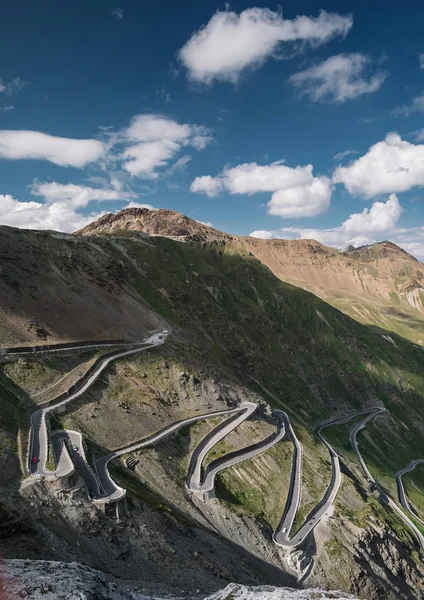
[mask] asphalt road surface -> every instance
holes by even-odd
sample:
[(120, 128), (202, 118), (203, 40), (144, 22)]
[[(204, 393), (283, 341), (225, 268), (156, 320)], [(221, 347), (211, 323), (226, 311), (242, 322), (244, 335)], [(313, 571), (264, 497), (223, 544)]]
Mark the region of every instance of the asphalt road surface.
[(424, 550), (424, 537), (418, 528), (393, 500), (389, 497), (376, 481), (369, 471), (360, 452), (356, 438), (359, 431), (365, 427), (366, 423), (385, 410), (383, 409), (376, 409), (362, 421), (355, 426), (351, 433), (351, 441), (353, 449), (358, 459), (367, 480), (376, 487), (380, 494), (381, 498), (412, 530), (416, 536), (422, 549)]
[(163, 344), (167, 334), (162, 333), (160, 334), (155, 334), (146, 339), (139, 347), (124, 351), (119, 351), (115, 354), (104, 358), (83, 384), (80, 389), (68, 397), (57, 402), (47, 402), (48, 406), (39, 409), (31, 415), (31, 420), (30, 439), (29, 448), (28, 467), (30, 474), (42, 477), (60, 477), (69, 473), (69, 454), (64, 445), (61, 452), (57, 447), (58, 453), (58, 461), (55, 470), (51, 471), (46, 468), (46, 464), (48, 456), (48, 446), (49, 434), (46, 419), (47, 415), (83, 395), (96, 380), (104, 369), (114, 360), (153, 348)]
[(202, 440), (193, 452), (188, 471), (188, 475), (186, 483), (186, 488), (190, 491), (196, 493), (200, 493), (207, 498), (213, 495), (215, 479), (217, 473), (238, 463), (251, 458), (273, 446), (285, 436), (285, 428), (281, 411), (276, 410), (273, 414), (277, 427), (276, 432), (264, 440), (252, 445), (219, 458), (209, 464), (204, 471), (203, 483), (201, 477), (201, 468), (202, 462), (208, 452), (222, 439), (249, 417), (256, 410), (257, 405), (253, 403), (244, 403), (239, 406), (245, 406), (245, 412), (239, 417), (228, 420), (216, 428)]
[(415, 459), (405, 468), (401, 470), (396, 473), (396, 478), (398, 493), (399, 501), (403, 507), (410, 512), (412, 516), (424, 526), (424, 522), (415, 512), (411, 507), (407, 498), (403, 484), (402, 477), (405, 473), (409, 472), (415, 469), (416, 466), (424, 463), (424, 459)]
[(286, 415), (288, 432), (294, 444), (294, 450), (290, 486), (283, 517), (273, 536), (274, 542), (280, 546), (293, 548), (301, 544), (322, 519), (324, 516), (328, 516), (332, 505), (336, 497), (342, 481), (339, 458), (337, 453), (322, 435), (322, 430), (327, 427), (344, 423), (363, 413), (362, 412), (326, 421), (318, 426), (317, 435), (329, 451), (332, 468), (332, 476), (328, 487), (322, 499), (296, 534), (290, 540), (290, 534), (300, 501), (301, 489), (301, 447), (297, 439)]
[(186, 488), (193, 491), (201, 489), (201, 466), (204, 459), (209, 452), (213, 447), (254, 413), (257, 408), (257, 404), (252, 402), (243, 402), (237, 410), (237, 414), (219, 425), (203, 439), (193, 452), (188, 469), (188, 474), (186, 484)]
[[(293, 444), (293, 454), (290, 484), (282, 519), (273, 536), (274, 542), (283, 547), (294, 548), (300, 545), (322, 519), (328, 515), (341, 483), (340, 461), (337, 453), (322, 435), (323, 428), (344, 423), (359, 415), (368, 415), (351, 430), (350, 439), (352, 446), (367, 480), (378, 488), (382, 498), (413, 530), (424, 550), (424, 537), (412, 521), (378, 485), (366, 465), (359, 450), (357, 434), (371, 420), (385, 410), (379, 407), (324, 422), (317, 426), (317, 435), (329, 451), (332, 468), (331, 480), (324, 496), (295, 535), (290, 539), (290, 534), (301, 499), (302, 461), (302, 449), (286, 413), (276, 409), (273, 414), (277, 427), (276, 432), (264, 440), (213, 461), (206, 468), (202, 479), (202, 463), (207, 454), (215, 445), (254, 413), (257, 409), (257, 403), (245, 402), (234, 408), (195, 416), (174, 423), (144, 439), (96, 460), (94, 471), (87, 462), (84, 451), (82, 436), (78, 431), (60, 430), (48, 433), (47, 415), (84, 394), (97, 379), (101, 373), (112, 361), (162, 345), (167, 337), (167, 331), (150, 336), (136, 348), (116, 352), (100, 361), (94, 371), (86, 378), (82, 380), (80, 388), (65, 399), (44, 403), (31, 417), (28, 469), (32, 477), (54, 478), (68, 475), (76, 469), (82, 475), (90, 498), (103, 502), (114, 502), (124, 497), (127, 492), (113, 481), (108, 470), (108, 462), (125, 454), (152, 445), (184, 426), (206, 418), (226, 415), (230, 417), (207, 435), (195, 449), (191, 458), (186, 484), (188, 490), (208, 496), (213, 494), (215, 477), (217, 473), (270, 448), (288, 434)], [(402, 475), (414, 469), (417, 464), (424, 463), (424, 459), (418, 459), (396, 474), (400, 503), (419, 521), (424, 524), (412, 511), (407, 500), (402, 483)], [(47, 469), (48, 446), (50, 440), (55, 466), (53, 471)], [(261, 388), (279, 402), (278, 398), (255, 380)]]
[(107, 468), (109, 462), (114, 459), (127, 453), (133, 452), (145, 447), (150, 446), (183, 427), (190, 424), (203, 419), (231, 414), (246, 410), (242, 403), (240, 406), (234, 409), (227, 409), (199, 415), (175, 422), (156, 433), (140, 441), (119, 450), (113, 452), (106, 456), (96, 460), (95, 464), (95, 468), (100, 484), (105, 492), (106, 498), (102, 496), (102, 500), (110, 502), (118, 500), (125, 495), (125, 490), (119, 488), (111, 478)]

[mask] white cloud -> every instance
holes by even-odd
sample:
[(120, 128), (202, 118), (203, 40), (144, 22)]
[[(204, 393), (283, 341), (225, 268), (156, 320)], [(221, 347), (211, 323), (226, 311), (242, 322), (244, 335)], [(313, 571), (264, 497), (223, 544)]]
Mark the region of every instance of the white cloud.
[(149, 204), (143, 203), (138, 203), (134, 201), (130, 201), (125, 207), (126, 208), (144, 208), (150, 210), (157, 210), (156, 208)]
[[(198, 150), (205, 148), (213, 139), (210, 131), (205, 127), (196, 125), (182, 124), (160, 115), (154, 114), (146, 114), (133, 117), (130, 126), (115, 138), (112, 136), (112, 145), (118, 142), (130, 144), (122, 153), (123, 167), (131, 175), (146, 179), (157, 179), (159, 175), (157, 169), (166, 165), (186, 146), (191, 146)], [(187, 156), (182, 158), (187, 165)]]
[(369, 75), (367, 71), (371, 61), (367, 56), (356, 53), (333, 56), (321, 63), (291, 76), (288, 81), (296, 88), (300, 96), (307, 96), (313, 101), (317, 102), (340, 103), (356, 98), (362, 95), (376, 92), (382, 85), (386, 77), (386, 73), (379, 71)]
[(190, 191), (194, 193), (203, 193), (210, 197), (214, 197), (223, 190), (223, 185), (220, 179), (208, 175), (206, 176), (200, 176), (195, 178), (190, 187)]
[(262, 239), (273, 239), (274, 237), (273, 233), (272, 231), (262, 230), (256, 230), (252, 232), (248, 235), (251, 237)]
[(203, 150), (208, 145), (214, 141), (214, 137), (210, 133), (210, 132), (206, 127), (200, 126), (192, 126), (192, 133), (194, 134), (191, 139), (191, 145), (197, 150)]
[(396, 226), (403, 211), (396, 195), (392, 193), (386, 202), (375, 202), (370, 209), (366, 208), (360, 213), (352, 214), (338, 227), (328, 229), (298, 228), (290, 227), (272, 231), (262, 230), (252, 232), (249, 236), (265, 239), (279, 238), (314, 239), (322, 243), (339, 248), (350, 244), (356, 246), (374, 243), (378, 234), (390, 235), (391, 238), (396, 235)]
[(346, 36), (354, 22), (350, 15), (345, 16), (321, 11), (318, 17), (298, 16), (294, 20), (284, 19), (280, 12), (274, 12), (266, 8), (249, 8), (239, 14), (229, 11), (217, 11), (207, 24), (196, 32), (192, 36), (179, 52), (179, 58), (187, 69), (189, 77), (193, 80), (208, 84), (216, 80), (237, 82), (241, 73), (248, 68), (258, 67), (269, 57), (276, 54), (284, 42), (298, 42), (316, 47), (337, 36)]
[(404, 210), (399, 203), (396, 194), (391, 194), (386, 202), (375, 202), (370, 209), (366, 208), (360, 214), (352, 214), (342, 225), (343, 230), (347, 235), (387, 231), (393, 229)]
[[(31, 192), (34, 196), (41, 197), (43, 201), (20, 202), (10, 195), (0, 195), (0, 224), (23, 228), (40, 229), (50, 229), (67, 232), (75, 231), (105, 213), (101, 211), (83, 215), (80, 210), (85, 208), (93, 201), (114, 201), (121, 200), (128, 201), (136, 195), (115, 187), (94, 188), (89, 186), (70, 184), (62, 184), (54, 182), (44, 183), (35, 182), (32, 187)], [(126, 206), (144, 207), (152, 209), (151, 205), (138, 203), (131, 201)]]
[(246, 163), (230, 168), (225, 168), (217, 177), (203, 176), (195, 178), (191, 185), (190, 190), (195, 193), (203, 193), (212, 198), (223, 191), (227, 191), (231, 194), (252, 194), (262, 192), (273, 192), (272, 198), (267, 205), (269, 214), (276, 215), (287, 218), (293, 218), (318, 215), (329, 207), (331, 201), (332, 183), (328, 177), (314, 177), (312, 165), (289, 167), (279, 161), (265, 166), (254, 163)]
[(234, 194), (250, 194), (258, 192), (274, 192), (283, 189), (306, 184), (311, 182), (313, 169), (312, 165), (300, 166), (293, 168), (286, 166), (279, 161), (264, 166), (253, 163), (247, 163), (239, 165), (237, 167), (225, 169), (221, 176), (225, 188)]
[(131, 198), (134, 194), (116, 189), (95, 188), (87, 186), (71, 184), (60, 184), (55, 182), (47, 183), (37, 183), (33, 185), (31, 193), (36, 196), (43, 197), (46, 203), (52, 204), (59, 203), (66, 203), (67, 207), (78, 208), (86, 207), (88, 203), (95, 200), (99, 201), (112, 200), (123, 200)]
[(330, 178), (324, 177), (313, 177), (310, 183), (304, 185), (291, 187), (277, 191), (272, 196), (271, 200), (267, 205), (269, 214), (286, 218), (291, 218), (310, 217), (318, 215), (328, 209), (331, 203), (332, 184)]
[(355, 154), (359, 154), (359, 152), (357, 151), (351, 150), (347, 150), (337, 153), (338, 154), (334, 155), (334, 159), (340, 161), (347, 157)]
[(334, 183), (343, 183), (351, 194), (358, 194), (368, 198), (379, 194), (406, 191), (414, 187), (424, 185), (424, 145), (410, 143), (401, 139), (397, 133), (389, 133), (384, 140), (372, 146), (366, 154), (354, 161), (349, 165), (345, 167), (340, 166), (336, 168), (333, 177)]
[(169, 174), (173, 174), (176, 172), (180, 171), (184, 171), (189, 162), (193, 159), (190, 155), (183, 155), (183, 156), (176, 160), (176, 162), (168, 169), (167, 173)]
[(11, 96), (21, 91), (27, 87), (31, 83), (23, 80), (18, 77), (12, 80), (6, 84), (0, 77), (0, 92), (7, 96)]
[(73, 207), (63, 203), (21, 202), (15, 199), (10, 195), (0, 195), (0, 224), (5, 225), (22, 228), (39, 229), (50, 229), (58, 231), (71, 232), (83, 227), (103, 213), (98, 213), (94, 215), (83, 215), (75, 211)]
[(102, 142), (92, 139), (74, 139), (58, 137), (34, 131), (10, 130), (0, 130), (0, 158), (15, 160), (18, 159), (37, 159), (49, 161), (57, 165), (64, 166), (82, 167), (91, 162), (96, 161), (102, 157), (104, 153), (104, 148)]
[(126, 135), (129, 140), (141, 142), (147, 142), (160, 141), (164, 139), (175, 141), (180, 141), (188, 138), (190, 134), (190, 126), (185, 124), (181, 125), (170, 119), (154, 114), (143, 114), (134, 116), (130, 125), (126, 131)]
[(413, 98), (410, 104), (408, 104), (398, 107), (396, 107), (393, 111), (394, 114), (408, 116), (415, 112), (424, 112), (424, 92), (422, 94)]
[(124, 13), (123, 9), (115, 6), (110, 12), (117, 20), (122, 20), (123, 18)]
[[(188, 124), (181, 124), (169, 118), (156, 114), (134, 115), (129, 126), (123, 130), (115, 131), (109, 127), (99, 127), (103, 141), (92, 139), (75, 139), (58, 137), (35, 131), (7, 130), (0, 130), (0, 158), (13, 160), (22, 159), (33, 159), (46, 160), (61, 166), (83, 167), (92, 162), (101, 162), (102, 167), (112, 165), (115, 170), (117, 164), (130, 175), (146, 179), (155, 179), (159, 177), (158, 168), (166, 166), (184, 148), (190, 146), (199, 152), (214, 140), (210, 130), (204, 126)], [(182, 169), (191, 160), (187, 154), (176, 160), (173, 170)], [(11, 110), (14, 106), (0, 107), (0, 110)]]
[(411, 254), (424, 262), (424, 226), (401, 230), (395, 233), (392, 237), (391, 241), (392, 241)]
[(419, 61), (419, 67), (420, 69), (424, 69), (424, 53), (418, 55), (420, 56), (418, 57)]
[(159, 140), (130, 146), (123, 154), (124, 161), (123, 168), (131, 175), (146, 179), (156, 179), (160, 176), (156, 171), (156, 169), (167, 164), (172, 157), (180, 150), (180, 145), (170, 140)]

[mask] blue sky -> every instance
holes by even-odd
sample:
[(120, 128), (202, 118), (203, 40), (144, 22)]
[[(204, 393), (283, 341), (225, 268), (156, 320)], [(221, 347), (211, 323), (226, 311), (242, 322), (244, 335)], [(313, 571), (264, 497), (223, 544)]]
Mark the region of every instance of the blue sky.
[(20, 227), (75, 230), (102, 213), (136, 205), (171, 208), (226, 231), (268, 238), (312, 237), (335, 247), (391, 239), (418, 257), (424, 258), (424, 42), (422, 37), (424, 3), (406, 0), (402, 5), (374, 0), (350, 2), (301, 2), (278, 6), (266, 2), (219, 4), (211, 1), (142, 3), (134, 0), (100, 1), (11, 0), (1, 3), (0, 30), (3, 48), (0, 69), (0, 223)]

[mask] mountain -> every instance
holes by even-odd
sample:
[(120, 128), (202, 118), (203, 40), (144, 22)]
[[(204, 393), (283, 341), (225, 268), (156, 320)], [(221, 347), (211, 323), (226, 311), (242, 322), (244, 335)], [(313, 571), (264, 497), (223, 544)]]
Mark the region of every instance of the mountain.
[(356, 249), (350, 247), (341, 252), (312, 240), (266, 240), (225, 234), (171, 210), (154, 210), (131, 208), (116, 214), (106, 215), (77, 233), (84, 235), (92, 235), (122, 231), (138, 231), (153, 235), (165, 236), (180, 240), (195, 240), (207, 242), (225, 241), (249, 251), (281, 279), (312, 292), (360, 322), (374, 325), (392, 331), (417, 343), (424, 344), (424, 265), (399, 247), (387, 241)]
[[(164, 347), (124, 358), (108, 366), (89, 389), (51, 418), (51, 428), (81, 432), (88, 462), (136, 442), (179, 420), (232, 407), (241, 401), (259, 402), (266, 412), (276, 407), (288, 413), (302, 449), (301, 501), (294, 527), (298, 528), (324, 496), (333, 476), (329, 453), (315, 431), (316, 423), (377, 407), (386, 408), (360, 435), (360, 447), (366, 464), (381, 487), (369, 486), (350, 444), (348, 425), (329, 427), (327, 436), (342, 458), (343, 483), (331, 510), (299, 547), (292, 551), (275, 546), (271, 535), (280, 521), (290, 486), (293, 447), (288, 437), (266, 452), (222, 472), (216, 485), (217, 500), (205, 503), (188, 496), (185, 484), (190, 457), (197, 445), (222, 419), (209, 419), (185, 427), (173, 437), (131, 455), (137, 459), (133, 471), (126, 467), (125, 456), (111, 462), (111, 475), (127, 492), (127, 505), (117, 520), (113, 508), (89, 501), (79, 473), (68, 486), (62, 479), (38, 482), (26, 477), (30, 417), (40, 404), (67, 390), (106, 350), (98, 348), (56, 354), (23, 356), (14, 361), (0, 355), (0, 554), (7, 559), (77, 562), (126, 581), (131, 580), (153, 596), (209, 595), (233, 581), (249, 587), (261, 585), (339, 589), (367, 599), (405, 600), (424, 597), (422, 552), (413, 532), (383, 498), (397, 498), (395, 473), (420, 456), (424, 445), (424, 352), (403, 336), (355, 321), (315, 295), (278, 278), (254, 251), (287, 246), (287, 255), (306, 267), (309, 255), (345, 256), (312, 241), (266, 243), (224, 234), (172, 212), (130, 209), (104, 219), (75, 235), (0, 227), (0, 347), (91, 340), (140, 341), (151, 329), (166, 329), (171, 333)], [(265, 439), (270, 433), (270, 423), (259, 417), (244, 423), (214, 449), (214, 459)], [(424, 513), (424, 484), (419, 467), (404, 480), (408, 496), (418, 515)]]
[(220, 240), (230, 240), (234, 237), (221, 232), (172, 210), (166, 209), (152, 210), (145, 208), (128, 208), (114, 214), (110, 213), (103, 216), (75, 233), (79, 235), (88, 235), (111, 234), (122, 231), (137, 231), (151, 235), (168, 237), (183, 241), (194, 239), (203, 241)]

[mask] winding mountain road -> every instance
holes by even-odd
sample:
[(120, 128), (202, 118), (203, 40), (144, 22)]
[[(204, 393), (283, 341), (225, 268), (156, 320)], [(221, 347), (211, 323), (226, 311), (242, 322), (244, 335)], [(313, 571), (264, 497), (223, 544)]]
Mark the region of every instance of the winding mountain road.
[(424, 526), (424, 522), (415, 512), (411, 507), (407, 498), (403, 484), (402, 477), (405, 473), (413, 471), (417, 465), (424, 463), (424, 459), (416, 459), (411, 461), (409, 465), (405, 468), (401, 470), (396, 473), (396, 478), (398, 493), (399, 501), (403, 507), (405, 509), (410, 512), (412, 516)]
[(29, 446), (28, 469), (31, 474), (47, 478), (52, 477), (60, 477), (69, 474), (70, 456), (64, 444), (61, 449), (56, 444), (57, 459), (55, 471), (51, 471), (46, 468), (48, 453), (48, 444), (49, 436), (46, 417), (59, 408), (68, 404), (85, 393), (98, 378), (101, 373), (112, 361), (162, 345), (166, 338), (166, 333), (159, 333), (149, 337), (137, 347), (130, 350), (119, 351), (100, 360), (91, 374), (87, 377), (83, 377), (80, 385), (76, 391), (65, 398), (55, 402), (54, 400), (41, 404), (39, 409), (32, 414), (31, 418), (30, 441)]
[[(204, 452), (200, 453), (199, 475), (202, 460), (210, 448), (252, 414), (258, 408), (255, 403), (242, 403), (238, 407), (194, 416), (176, 422), (140, 441), (113, 452), (96, 460), (93, 470), (88, 463), (84, 452), (82, 436), (79, 432), (70, 430), (56, 430), (49, 434), (47, 422), (48, 414), (71, 402), (85, 393), (98, 378), (101, 373), (112, 361), (162, 345), (168, 334), (162, 333), (148, 337), (138, 348), (114, 353), (99, 361), (94, 370), (88, 377), (82, 378), (78, 390), (61, 400), (48, 402), (31, 416), (30, 449), (28, 465), (31, 476), (49, 479), (63, 477), (72, 473), (76, 468), (82, 476), (91, 499), (106, 502), (116, 502), (125, 496), (126, 491), (115, 483), (110, 476), (108, 469), (109, 462), (115, 458), (153, 444), (181, 428), (197, 421), (211, 417), (233, 415), (226, 421), (213, 431), (213, 442), (211, 446), (207, 440), (204, 446)], [(270, 439), (248, 448), (234, 456), (228, 457), (224, 462), (214, 466), (208, 474), (207, 484), (213, 488), (214, 478), (217, 472), (265, 450), (283, 437), (284, 433), (278, 426), (277, 434)], [(49, 440), (52, 447), (55, 469), (51, 470), (47, 469), (48, 451)]]
[[(108, 470), (109, 462), (121, 456), (154, 444), (181, 428), (202, 419), (220, 416), (230, 416), (202, 439), (192, 454), (187, 474), (186, 487), (189, 492), (200, 495), (204, 500), (213, 497), (216, 473), (267, 450), (288, 435), (293, 444), (292, 468), (288, 493), (282, 518), (273, 536), (274, 543), (282, 547), (293, 549), (300, 545), (329, 511), (336, 497), (342, 481), (339, 456), (321, 433), (327, 427), (345, 423), (360, 415), (368, 415), (354, 427), (350, 434), (350, 441), (367, 480), (378, 488), (384, 501), (412, 528), (424, 550), (424, 537), (416, 526), (378, 485), (366, 465), (359, 450), (357, 435), (368, 423), (385, 409), (376, 407), (342, 417), (322, 422), (315, 427), (318, 436), (329, 452), (332, 470), (331, 480), (323, 497), (294, 536), (289, 538), (300, 505), (302, 476), (302, 449), (287, 414), (280, 410), (273, 410), (277, 430), (271, 436), (254, 444), (214, 460), (205, 469), (202, 477), (202, 464), (206, 456), (215, 445), (252, 415), (259, 408), (255, 402), (244, 402), (236, 407), (190, 417), (176, 422), (137, 442), (112, 452), (96, 460), (93, 469), (88, 463), (85, 455), (81, 433), (70, 430), (57, 430), (49, 433), (47, 418), (49, 414), (82, 396), (93, 384), (112, 361), (162, 345), (169, 333), (165, 331), (149, 337), (132, 350), (120, 350), (99, 359), (91, 371), (79, 381), (74, 392), (43, 404), (31, 415), (31, 422), (28, 467), (31, 478), (39, 477), (48, 479), (61, 477), (71, 474), (76, 468), (83, 478), (90, 498), (95, 501), (116, 502), (125, 496), (126, 490), (118, 486), (112, 479)], [(396, 474), (400, 502), (420, 523), (424, 523), (412, 510), (406, 497), (402, 482), (402, 475), (414, 469), (417, 464), (424, 463), (424, 459), (418, 459)], [(55, 469), (47, 470), (48, 450), (49, 441), (52, 447)], [(265, 392), (279, 402), (278, 398), (255, 380)]]
[(326, 421), (315, 427), (319, 438), (329, 451), (332, 469), (331, 480), (323, 497), (296, 534), (290, 540), (290, 534), (300, 502), (301, 490), (301, 447), (286, 415), (286, 425), (294, 445), (290, 486), (283, 517), (281, 521), (273, 535), (274, 542), (283, 547), (295, 548), (299, 546), (324, 517), (329, 515), (329, 511), (337, 495), (342, 479), (338, 454), (322, 435), (322, 430), (327, 427), (345, 423), (359, 415), (369, 412), (365, 411)]
[(193, 452), (188, 471), (186, 487), (190, 492), (203, 494), (205, 498), (213, 496), (215, 477), (221, 471), (241, 462), (251, 458), (275, 445), (278, 441), (282, 440), (285, 434), (285, 427), (281, 412), (277, 410), (272, 413), (277, 425), (276, 432), (264, 440), (252, 445), (236, 451), (212, 461), (205, 469), (202, 483), (201, 470), (202, 463), (207, 454), (215, 445), (254, 413), (258, 405), (247, 401), (239, 406), (244, 408), (242, 414), (227, 420), (212, 431), (202, 440)]
[[(419, 542), (420, 546), (424, 551), (424, 537), (420, 530), (392, 499), (387, 494), (376, 481), (367, 467), (360, 452), (356, 437), (358, 432), (363, 429), (370, 420), (385, 410), (386, 409), (375, 409), (374, 412), (369, 415), (364, 420), (357, 424), (352, 431), (350, 436), (352, 447), (357, 457), (366, 478), (370, 483), (374, 484), (379, 492), (382, 499), (411, 529), (414, 533)], [(400, 480), (403, 473), (401, 471)], [(416, 516), (413, 512), (414, 517), (416, 518)], [(405, 471), (413, 469), (406, 469)]]

